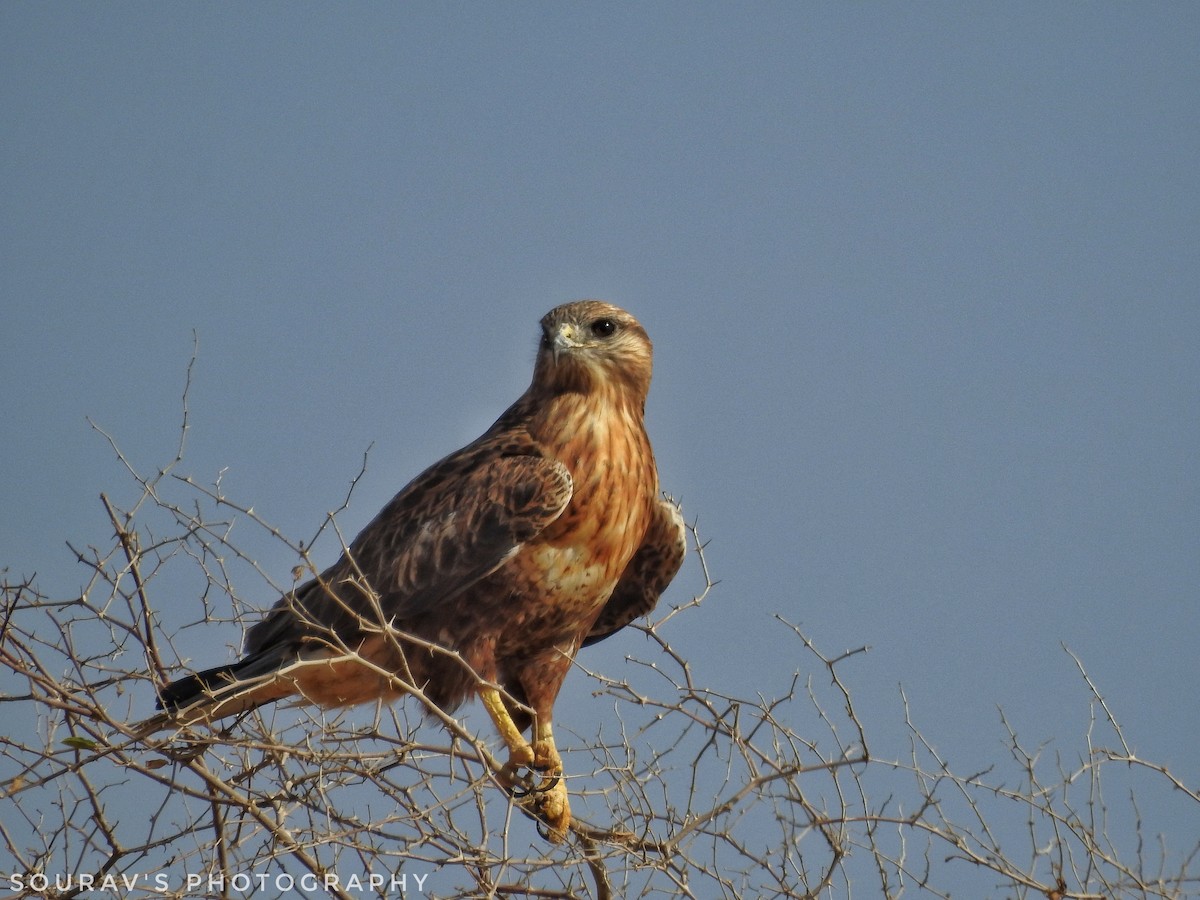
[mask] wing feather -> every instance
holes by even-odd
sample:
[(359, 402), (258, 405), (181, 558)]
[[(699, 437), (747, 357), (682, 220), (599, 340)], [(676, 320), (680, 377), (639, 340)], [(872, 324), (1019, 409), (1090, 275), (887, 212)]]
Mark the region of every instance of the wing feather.
[(680, 569), (686, 554), (686, 528), (679, 504), (668, 498), (662, 498), (655, 505), (652, 519), (642, 543), (626, 567), (614, 590), (581, 645), (587, 646), (605, 639), (653, 609), (662, 593)]
[[(264, 620), (249, 630), (245, 649), (250, 655), (290, 649), (306, 637), (335, 634), (348, 643), (361, 628), (364, 618), (372, 624), (413, 617), (455, 597), (492, 572), (562, 513), (572, 496), (572, 480), (566, 467), (557, 461), (533, 455), (512, 455), (473, 460), (466, 466), (434, 467), (400, 492), (363, 531), (336, 564), (277, 603)], [(372, 595), (379, 597), (379, 606), (373, 609)]]

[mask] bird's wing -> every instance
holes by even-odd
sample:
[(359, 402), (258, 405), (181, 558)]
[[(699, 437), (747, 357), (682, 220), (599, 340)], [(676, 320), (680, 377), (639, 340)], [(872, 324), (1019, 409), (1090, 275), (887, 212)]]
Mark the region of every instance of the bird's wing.
[(655, 505), (654, 514), (642, 543), (626, 567), (616, 587), (583, 642), (583, 646), (591, 645), (610, 636), (637, 618), (651, 611), (662, 593), (678, 572), (686, 555), (687, 531), (679, 504), (669, 498), (663, 498)]
[(263, 621), (248, 631), (246, 653), (255, 654), (324, 632), (348, 639), (358, 631), (364, 620), (372, 625), (414, 617), (456, 596), (493, 571), (564, 511), (572, 495), (571, 475), (562, 463), (534, 455), (497, 456), (474, 461), (465, 466), (435, 466), (402, 490), (358, 536), (345, 557), (315, 580), (281, 600)]

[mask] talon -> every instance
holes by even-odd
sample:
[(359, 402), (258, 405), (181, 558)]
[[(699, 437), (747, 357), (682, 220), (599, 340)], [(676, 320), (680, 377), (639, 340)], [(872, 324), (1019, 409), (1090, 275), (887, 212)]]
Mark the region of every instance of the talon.
[[(571, 822), (567, 790), (561, 766), (514, 765), (511, 760), (498, 774), (514, 799), (535, 816), (538, 832), (543, 838), (553, 843), (561, 843), (566, 837)], [(534, 783), (533, 772), (540, 772), (543, 777), (538, 783)], [(527, 770), (531, 775), (518, 777), (517, 770)]]
[[(535, 784), (531, 776), (519, 777), (515, 774), (515, 768), (506, 774), (502, 774), (502, 778), (508, 785), (511, 793), (515, 798), (523, 799), (535, 794), (545, 793), (552, 790), (558, 786), (563, 777), (561, 769), (557, 768), (533, 766), (520, 766), (529, 770), (538, 772), (542, 777), (541, 781)], [(504, 768), (509, 770), (509, 765)]]
[(497, 776), (506, 787), (515, 790), (518, 785), (531, 785), (531, 778), (518, 774), (523, 770), (531, 768), (534, 761), (534, 755), (532, 749), (527, 745), (523, 747), (517, 747), (510, 754), (509, 760), (497, 771)]
[(531, 789), (533, 792), (542, 793), (550, 791), (557, 787), (562, 780), (563, 776), (561, 770), (552, 773), (539, 785)]
[(515, 799), (522, 800), (536, 793), (539, 789), (535, 786), (523, 787), (518, 787), (515, 782), (510, 788), (510, 792)]
[(510, 762), (504, 766), (497, 772), (497, 776), (501, 783), (512, 791), (516, 795), (521, 788), (527, 793), (532, 790), (531, 778), (517, 774), (525, 766), (514, 765)]
[(571, 818), (565, 783), (560, 778), (551, 786), (540, 792), (534, 797), (525, 801), (523, 805), (535, 816), (537, 831), (543, 838), (553, 843), (562, 843), (566, 838), (571, 822)]

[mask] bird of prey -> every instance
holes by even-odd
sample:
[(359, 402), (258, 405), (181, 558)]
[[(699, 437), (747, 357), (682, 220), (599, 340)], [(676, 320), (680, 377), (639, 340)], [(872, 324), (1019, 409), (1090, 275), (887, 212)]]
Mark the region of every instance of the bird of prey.
[(652, 373), (652, 344), (634, 316), (606, 302), (588, 300), (562, 304), (541, 318), (541, 342), (530, 387), (480, 438), (431, 466), (402, 489), (362, 531), (333, 566), (281, 598), (260, 622), (248, 630), (242, 660), (178, 679), (161, 690), (156, 727), (207, 722), (293, 695), (328, 708), (390, 699), (419, 690), (428, 701), (449, 712), (474, 694), (480, 697), (510, 756), (498, 775), (509, 788), (528, 787), (534, 813), (548, 825), (551, 840), (563, 840), (571, 820), (561, 761), (552, 733), (552, 707), (579, 647), (604, 639), (651, 610), (685, 558), (687, 532), (678, 505), (660, 493), (657, 468), (642, 418)]

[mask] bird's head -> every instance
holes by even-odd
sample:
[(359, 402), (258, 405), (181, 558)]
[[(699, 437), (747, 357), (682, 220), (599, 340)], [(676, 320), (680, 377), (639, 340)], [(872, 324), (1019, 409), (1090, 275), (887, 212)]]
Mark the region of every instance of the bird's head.
[(581, 300), (561, 305), (550, 311), (541, 320), (542, 337), (534, 373), (534, 385), (557, 392), (566, 391), (588, 393), (601, 390), (619, 392), (623, 398), (643, 404), (648, 392), (652, 370), (652, 345), (643, 327), (632, 315), (616, 306), (597, 300)]

